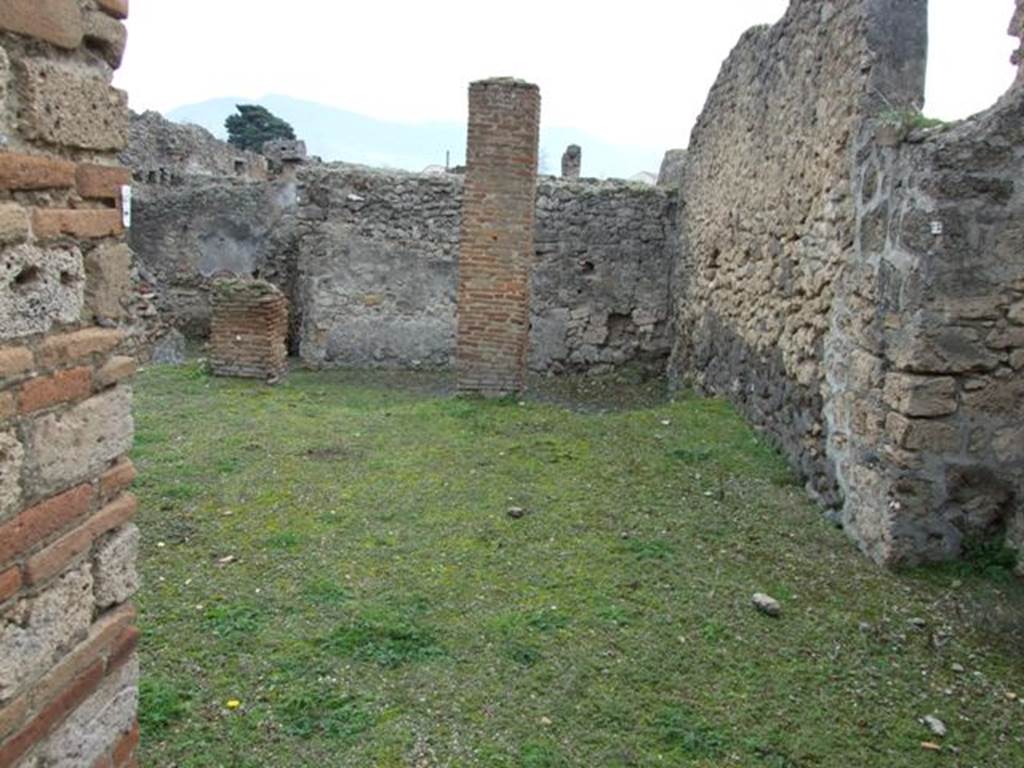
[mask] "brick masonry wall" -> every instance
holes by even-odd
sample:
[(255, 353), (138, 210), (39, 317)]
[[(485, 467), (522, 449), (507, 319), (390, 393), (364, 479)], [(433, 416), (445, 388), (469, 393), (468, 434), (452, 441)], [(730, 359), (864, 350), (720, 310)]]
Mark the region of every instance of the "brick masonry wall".
[(503, 78), (475, 82), (470, 85), (466, 183), (464, 193), (460, 247), (456, 358), (459, 391), (496, 395), (518, 391), (524, 387), (529, 326), (528, 279), (533, 258), (533, 237), (541, 94), (536, 86), (512, 79)]
[(221, 279), (214, 284), (209, 358), (211, 369), (215, 375), (262, 379), (272, 382), (278, 381), (287, 371), (288, 301), (275, 286), (263, 280)]
[(136, 629), (130, 599), (137, 586), (135, 567), (138, 532), (132, 522), (137, 502), (127, 490), (135, 474), (127, 454), (132, 442), (131, 387), (135, 361), (118, 353), (126, 337), (120, 329), (131, 258), (124, 243), (119, 188), (131, 175), (116, 162), (127, 136), (126, 96), (109, 85), (124, 51), (127, 0), (6, 0), (0, 4), (0, 218), (0, 766), (125, 766), (134, 764), (137, 696)]

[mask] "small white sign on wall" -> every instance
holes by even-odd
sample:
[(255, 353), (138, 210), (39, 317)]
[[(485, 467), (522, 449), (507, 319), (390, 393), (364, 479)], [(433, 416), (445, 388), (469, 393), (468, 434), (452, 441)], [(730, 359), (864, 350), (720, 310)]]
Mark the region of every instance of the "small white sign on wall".
[(124, 184), (121, 188), (121, 203), (122, 210), (123, 226), (127, 229), (131, 227), (132, 205), (132, 187)]

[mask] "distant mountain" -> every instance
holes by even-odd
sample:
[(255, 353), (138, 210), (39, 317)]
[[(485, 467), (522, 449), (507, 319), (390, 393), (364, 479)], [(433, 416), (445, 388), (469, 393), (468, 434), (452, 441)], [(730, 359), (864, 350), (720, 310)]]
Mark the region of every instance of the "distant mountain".
[[(450, 150), (452, 166), (464, 163), (466, 134), (465, 124), (440, 122), (413, 124), (383, 121), (322, 104), (270, 94), (262, 99), (221, 98), (179, 107), (165, 114), (171, 120), (200, 125), (221, 138), (226, 138), (224, 122), (240, 103), (259, 103), (292, 124), (298, 136), (306, 142), (310, 154), (320, 156), (326, 161), (342, 161), (373, 166), (419, 171), (431, 165), (444, 165), (446, 152)], [(545, 173), (559, 174), (562, 151), (571, 143), (579, 144), (583, 149), (583, 175), (590, 177), (628, 178), (644, 171), (658, 171), (663, 151), (627, 145), (616, 145), (575, 129), (541, 127), (541, 150)]]

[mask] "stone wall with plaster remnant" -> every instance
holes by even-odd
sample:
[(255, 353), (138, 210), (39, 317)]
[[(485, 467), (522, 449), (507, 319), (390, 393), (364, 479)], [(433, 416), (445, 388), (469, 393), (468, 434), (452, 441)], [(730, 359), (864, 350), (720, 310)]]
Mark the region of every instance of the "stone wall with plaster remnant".
[[(299, 252), (297, 303), (302, 316), (301, 351), (305, 361), (316, 366), (450, 367), (453, 359), (456, 303), (455, 295), (463, 177), (443, 174), (421, 175), (334, 164), (308, 167), (300, 173)], [(674, 197), (667, 191), (621, 182), (569, 182), (543, 177), (537, 186), (534, 241), (535, 256), (531, 272), (529, 367), (538, 372), (593, 371), (638, 361), (660, 368), (668, 352)]]
[(6, 0), (0, 4), (0, 220), (0, 766), (126, 766), (134, 764), (138, 673), (132, 596), (138, 585), (135, 564), (139, 533), (132, 522), (137, 502), (127, 490), (135, 474), (127, 455), (133, 440), (131, 380), (135, 361), (120, 354), (131, 258), (124, 244), (121, 187), (131, 176), (116, 160), (129, 134), (126, 95), (110, 86), (124, 49), (127, 0)]
[(378, 171), (358, 166), (322, 165), (300, 171), (299, 249), (297, 301), (302, 317), (299, 351), (304, 361), (317, 367), (343, 366), (448, 367), (451, 363), (454, 339), (456, 271), (463, 181), (462, 176)]
[(193, 338), (205, 338), (210, 331), (211, 295), (214, 279), (225, 276), (260, 277), (275, 284), (290, 298), (294, 295), (296, 257), (293, 218), (297, 199), (294, 181), (251, 182), (228, 177), (183, 177), (176, 185), (138, 184), (135, 191), (133, 225), (129, 238), (143, 278), (151, 288), (162, 320)]

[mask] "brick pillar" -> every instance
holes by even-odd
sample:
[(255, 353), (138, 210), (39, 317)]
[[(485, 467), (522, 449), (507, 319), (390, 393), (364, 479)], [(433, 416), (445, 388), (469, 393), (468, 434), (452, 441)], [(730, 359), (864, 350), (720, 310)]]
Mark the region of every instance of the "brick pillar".
[(581, 171), (582, 151), (580, 146), (573, 144), (568, 146), (562, 158), (562, 178), (570, 180), (578, 180), (581, 175)]
[(524, 388), (529, 324), (528, 287), (533, 255), (533, 241), (540, 110), (540, 93), (537, 86), (507, 77), (476, 82), (470, 85), (467, 163), (460, 246), (456, 362), (459, 391), (495, 396), (517, 392)]
[(132, 522), (137, 500), (128, 491), (135, 472), (127, 456), (133, 437), (131, 380), (136, 362), (120, 353), (132, 255), (124, 242), (121, 187), (131, 179), (116, 155), (127, 144), (127, 95), (110, 86), (111, 71), (119, 65), (125, 44), (128, 0), (0, 0), (0, 245), (0, 766), (127, 766), (134, 763), (138, 669), (132, 595), (137, 585), (135, 563), (139, 534)]
[(288, 302), (278, 288), (263, 280), (241, 279), (223, 279), (215, 282), (213, 289), (209, 363), (214, 375), (264, 379), (269, 382), (276, 382), (287, 373)]

